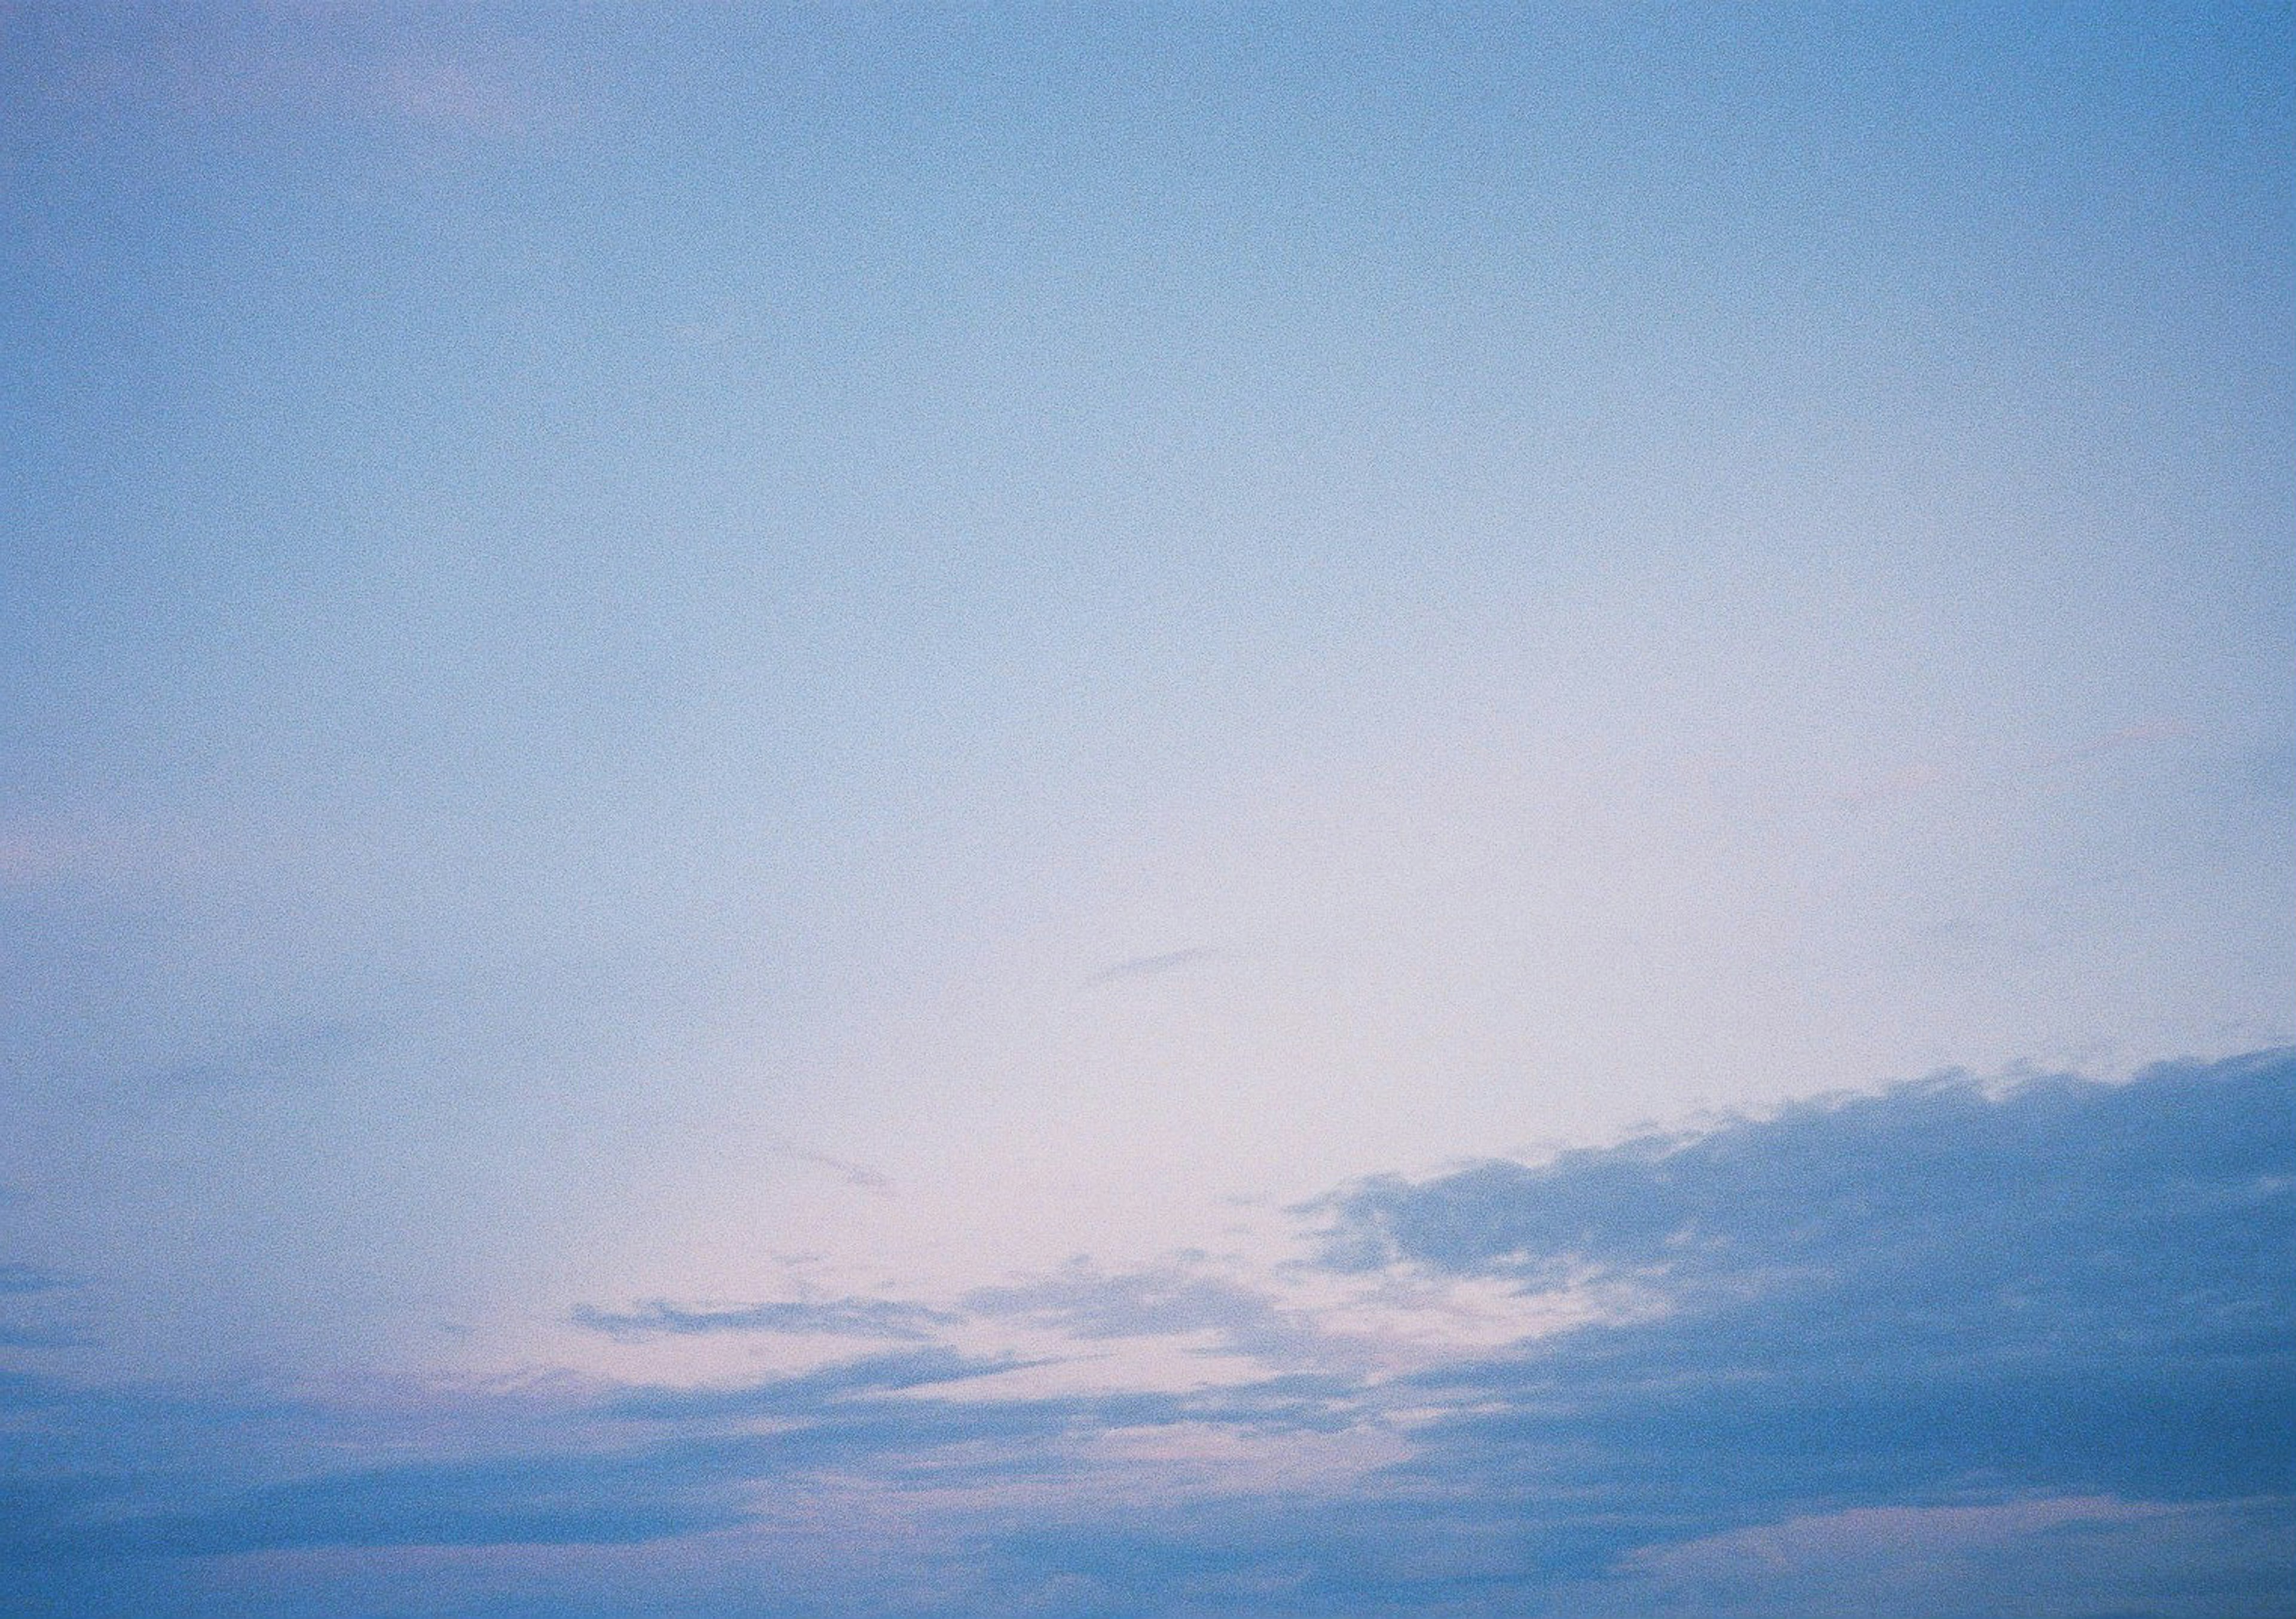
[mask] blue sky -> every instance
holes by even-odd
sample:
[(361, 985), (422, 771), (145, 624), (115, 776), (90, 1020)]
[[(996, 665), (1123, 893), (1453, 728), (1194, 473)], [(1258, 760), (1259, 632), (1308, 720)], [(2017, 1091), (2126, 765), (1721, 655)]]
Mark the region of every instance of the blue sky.
[(2264, 1614), (2296, 1591), (2284, 1403), (2296, 770), (2290, 26), (2287, 9), (1551, 8), (69, 8), (0, 14), (0, 1386), (14, 1603), (54, 1614), (991, 1613), (1957, 1613)]

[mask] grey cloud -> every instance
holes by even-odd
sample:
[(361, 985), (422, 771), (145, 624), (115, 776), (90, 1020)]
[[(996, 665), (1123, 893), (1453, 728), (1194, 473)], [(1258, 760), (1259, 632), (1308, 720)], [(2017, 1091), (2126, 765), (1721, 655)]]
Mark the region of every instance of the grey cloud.
[[(2077, 1497), (2161, 1503), (2141, 1549), (2160, 1568), (2126, 1597), (2128, 1616), (2282, 1611), (2296, 1595), (2296, 1055), (2269, 1052), (2220, 1064), (2160, 1067), (2126, 1086), (2044, 1076), (2002, 1087), (1952, 1076), (1530, 1165), (1492, 1163), (1423, 1182), (1380, 1177), (1322, 1203), (1328, 1263), (1356, 1271), (1403, 1263), (1538, 1286), (1587, 1272), (1634, 1279), (1667, 1304), (1660, 1317), (1587, 1327), (1389, 1386), (1386, 1410), (1417, 1404), (1411, 1457), (1339, 1503), (1301, 1492), (1018, 1531), (994, 1543), (1015, 1589), (1060, 1591), (1061, 1613), (1420, 1616), (1703, 1610), (1653, 1579), (1657, 1549), (1868, 1506), (1943, 1507)], [(2055, 1589), (2031, 1588), (2030, 1613), (2097, 1619), (2097, 1583), (2073, 1582), (2039, 1531), (1977, 1552), (1959, 1590), (1986, 1601), (1985, 1568), (2054, 1570)], [(1744, 1615), (1843, 1612), (1821, 1579), (1775, 1566), (1741, 1573), (1727, 1592)], [(1153, 1294), (1078, 1306), (1124, 1330), (1207, 1319), (1210, 1312)], [(2094, 1546), (2140, 1545), (2093, 1530)]]
[(718, 1471), (673, 1455), (638, 1453), (599, 1456), (566, 1454), (399, 1467), (340, 1474), (261, 1489), (204, 1512), (154, 1515), (111, 1525), (103, 1537), (143, 1556), (209, 1556), (313, 1547), (594, 1545), (638, 1542), (733, 1526), (747, 1515)]
[[(2284, 1499), (2136, 1507), (2108, 1500), (2069, 1504), (2070, 1510), (1948, 1507), (1931, 1512), (1820, 1517), (1635, 1556), (1614, 1574), (1559, 1590), (1553, 1607), (1577, 1619), (1771, 1619), (1777, 1615), (1857, 1615), (1860, 1619), (1934, 1619), (1940, 1615), (2017, 1614), (2021, 1619), (2196, 1619), (2285, 1611), (2284, 1594), (2296, 1590), (2296, 1529)], [(2028, 1515), (2039, 1521), (2021, 1533), (2016, 1520)]]
[(79, 1329), (58, 1317), (70, 1313), (81, 1280), (34, 1263), (0, 1263), (0, 1348), (57, 1348), (82, 1342)]
[(1824, 1263), (1876, 1280), (1950, 1259), (1956, 1290), (2020, 1280), (2104, 1302), (2112, 1293), (2075, 1285), (2134, 1259), (2128, 1249), (2190, 1229), (2231, 1243), (2159, 1256), (2187, 1281), (2253, 1289), (2260, 1262), (2288, 1242), (2288, 1192), (2296, 1190), (2296, 1056), (2275, 1051), (2210, 1067), (2162, 1067), (2124, 1086), (2061, 1077), (2030, 1078), (1998, 1094), (1964, 1077), (1943, 1076), (1875, 1095), (1795, 1105), (1767, 1119), (1738, 1121), (1701, 1134), (1654, 1135), (1612, 1149), (1569, 1151), (1539, 1166), (1496, 1162), (1424, 1182), (1374, 1178), (1322, 1202), (1328, 1260), (1346, 1269), (1408, 1259), (1448, 1271), (1546, 1279), (1573, 1267), (1664, 1271), (1677, 1285)]
[(612, 1415), (654, 1418), (713, 1418), (818, 1410), (824, 1403), (857, 1394), (899, 1391), (991, 1376), (1029, 1363), (1009, 1358), (973, 1358), (939, 1345), (835, 1363), (816, 1370), (729, 1388), (631, 1388), (611, 1398), (603, 1408)]
[(614, 1337), (627, 1339), (722, 1333), (760, 1332), (922, 1340), (955, 1319), (947, 1312), (909, 1303), (866, 1297), (774, 1302), (721, 1307), (686, 1307), (657, 1299), (624, 1312), (578, 1305), (570, 1316), (577, 1324)]
[(1125, 979), (1153, 976), (1183, 968), (1214, 957), (1218, 953), (1210, 949), (1197, 947), (1119, 961), (1093, 974), (1086, 982), (1087, 988)]
[(895, 1184), (891, 1177), (869, 1166), (809, 1149), (791, 1148), (786, 1149), (791, 1157), (833, 1172), (849, 1187), (879, 1193), (891, 1193)]
[(2036, 1078), (1996, 1095), (1966, 1080), (1937, 1080), (1866, 1098), (1803, 1106), (1689, 1139), (1655, 1139), (1537, 1166), (1488, 1165), (1420, 1184), (1384, 1180), (1352, 1189), (1332, 1205), (1334, 1263), (1357, 1266), (1382, 1257), (1538, 1280), (1573, 1265), (1636, 1275), (1672, 1302), (1664, 1319), (1595, 1328), (1419, 1380), (1456, 1408), (1421, 1429), (1412, 1475), (1518, 1501), (1541, 1517), (1583, 1496), (1647, 1537), (1671, 1523), (1702, 1533), (1799, 1511), (2021, 1492), (2103, 1492), (2159, 1500), (2226, 1500), (2284, 1489), (2296, 1468), (2296, 1059), (2274, 1052), (2223, 1065), (2161, 1068), (2126, 1086)]
[[(2088, 1499), (2147, 1504), (2144, 1533), (2082, 1530), (2091, 1545), (2146, 1556), (2217, 1606), (2171, 1602), (2167, 1574), (2131, 1588), (2134, 1615), (2286, 1611), (2296, 1598), (2296, 1054), (2155, 1069), (2126, 1086), (2042, 1077), (2000, 1088), (1949, 1077), (1528, 1165), (1495, 1163), (1424, 1181), (1374, 1178), (1320, 1204), (1328, 1263), (1363, 1271), (1398, 1264), (1539, 1286), (1565, 1272), (1633, 1278), (1665, 1307), (1386, 1383), (1335, 1370), (1200, 1390), (1012, 1397), (983, 1382), (1021, 1363), (924, 1341), (802, 1374), (726, 1388), (506, 1394), (480, 1419), (447, 1412), (387, 1432), (313, 1403), (80, 1389), (48, 1378), (0, 1375), (8, 1551), (0, 1599), (146, 1568), (264, 1549), (490, 1545), (635, 1547), (753, 1525), (759, 1501), (844, 1479), (932, 1502), (932, 1587), (805, 1586), (806, 1553), (774, 1568), (771, 1601), (662, 1592), (666, 1611), (1221, 1619), (1513, 1619), (1541, 1613), (1700, 1612), (1673, 1584), (1736, 1533), (1861, 1510)], [(1079, 1266), (968, 1296), (950, 1312), (882, 1302), (884, 1337), (998, 1319), (1050, 1323), (1085, 1339), (1205, 1333), (1226, 1346), (1275, 1341), (1297, 1324), (1250, 1283), (1186, 1257), (1127, 1273)], [(1118, 1433), (1210, 1429), (1277, 1450), (1361, 1429), (1408, 1449), (1374, 1474), (1329, 1476), (1304, 1459), (1292, 1484), (1238, 1491), (1201, 1460), (1147, 1493), (1110, 1492)], [(1743, 1615), (1838, 1613), (1820, 1574), (1739, 1567), (1718, 1590)], [(664, 1304), (593, 1316), (601, 1331), (794, 1329)], [(2018, 1611), (2095, 1619), (2074, 1582)], [(2019, 1567), (2070, 1568), (2029, 1535)]]
[(1280, 1308), (1268, 1294), (1226, 1277), (1205, 1273), (1183, 1256), (1159, 1265), (1128, 1271), (1105, 1272), (1080, 1260), (1052, 1273), (1011, 1285), (975, 1289), (961, 1301), (967, 1312), (988, 1317), (1021, 1318), (1044, 1321), (1086, 1339), (1211, 1334), (1218, 1348), (1275, 1358), (1309, 1357), (1324, 1345), (1324, 1337), (1305, 1316)]
[(20, 1263), (0, 1263), (0, 1296), (18, 1296), (53, 1292), (78, 1286), (79, 1280), (39, 1265)]
[(28, 1348), (52, 1348), (73, 1345), (86, 1341), (76, 1330), (58, 1326), (0, 1322), (0, 1347)]
[[(1119, 1429), (1220, 1422), (1263, 1432), (1306, 1431), (1343, 1421), (1332, 1386), (1289, 1379), (1197, 1394), (1124, 1394), (960, 1401), (913, 1392), (1010, 1369), (1015, 1362), (969, 1361), (939, 1350), (858, 1361), (736, 1391), (627, 1390), (594, 1404), (539, 1411), (514, 1449), (319, 1471), (305, 1476), (223, 1485), (160, 1470), (126, 1474), (54, 1470), (0, 1488), (16, 1509), (5, 1543), (19, 1567), (70, 1567), (124, 1558), (172, 1560), (317, 1547), (625, 1546), (734, 1527), (751, 1519), (750, 1487), (862, 1470), (893, 1483), (1008, 1484), (1081, 1468), (1080, 1444)], [(309, 1404), (290, 1409), (297, 1450), (313, 1457), (340, 1451), (355, 1434), (340, 1413)], [(25, 1392), (62, 1402), (65, 1420), (82, 1424), (105, 1415), (102, 1398), (46, 1386)], [(130, 1440), (151, 1417), (120, 1406), (108, 1413)]]

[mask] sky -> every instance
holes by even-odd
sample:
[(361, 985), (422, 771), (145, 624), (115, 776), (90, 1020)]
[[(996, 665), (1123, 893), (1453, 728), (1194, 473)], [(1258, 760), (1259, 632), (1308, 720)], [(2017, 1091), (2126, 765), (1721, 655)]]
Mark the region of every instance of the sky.
[(0, 4), (0, 1602), (31, 1615), (1876, 1615), (2265, 1619), (2296, 1604), (2296, 15), (2287, 7), (250, 4)]

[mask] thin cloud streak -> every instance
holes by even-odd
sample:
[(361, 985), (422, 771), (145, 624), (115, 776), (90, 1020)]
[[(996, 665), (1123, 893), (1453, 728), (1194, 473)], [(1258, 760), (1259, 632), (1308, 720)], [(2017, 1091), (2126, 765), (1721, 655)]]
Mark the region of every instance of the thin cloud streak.
[(575, 1324), (612, 1337), (629, 1340), (727, 1333), (771, 1333), (817, 1336), (841, 1336), (918, 1340), (928, 1337), (933, 1329), (960, 1319), (952, 1313), (914, 1304), (882, 1299), (845, 1298), (784, 1301), (715, 1307), (686, 1307), (655, 1299), (629, 1311), (611, 1311), (589, 1305), (578, 1306), (570, 1315)]
[(1198, 947), (1123, 960), (1103, 969), (1085, 980), (1085, 987), (1094, 987), (1127, 979), (1159, 976), (1216, 957), (1218, 953), (1211, 949)]

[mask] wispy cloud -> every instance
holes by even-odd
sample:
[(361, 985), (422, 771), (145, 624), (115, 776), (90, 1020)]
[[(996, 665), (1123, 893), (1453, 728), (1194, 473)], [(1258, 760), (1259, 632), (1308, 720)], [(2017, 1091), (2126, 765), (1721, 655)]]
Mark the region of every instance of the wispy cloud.
[(0, 1263), (0, 1296), (53, 1292), (77, 1285), (77, 1279), (46, 1267), (21, 1263)]
[(1169, 972), (1214, 958), (1218, 953), (1208, 948), (1189, 948), (1161, 953), (1131, 958), (1113, 963), (1095, 973), (1086, 980), (1086, 987), (1091, 987), (1127, 979), (1156, 976)]
[(977, 1358), (945, 1346), (937, 1345), (836, 1363), (813, 1371), (730, 1387), (655, 1387), (630, 1389), (610, 1399), (603, 1409), (617, 1416), (687, 1419), (762, 1415), (799, 1416), (819, 1413), (858, 1395), (882, 1394), (992, 1376), (1015, 1369), (1023, 1363), (1011, 1357)]
[(45, 1266), (17, 1262), (0, 1263), (0, 1348), (55, 1348), (84, 1342), (72, 1306), (78, 1304), (80, 1279)]
[(956, 1319), (953, 1314), (914, 1304), (883, 1299), (840, 1298), (835, 1299), (781, 1301), (717, 1307), (686, 1307), (657, 1299), (627, 1311), (610, 1311), (589, 1305), (577, 1306), (570, 1314), (575, 1324), (616, 1337), (633, 1340), (660, 1337), (753, 1332), (908, 1339), (922, 1339)]
[(880, 1193), (891, 1193), (895, 1184), (891, 1177), (869, 1166), (809, 1149), (791, 1148), (785, 1149), (792, 1158), (832, 1171), (850, 1188)]

